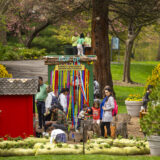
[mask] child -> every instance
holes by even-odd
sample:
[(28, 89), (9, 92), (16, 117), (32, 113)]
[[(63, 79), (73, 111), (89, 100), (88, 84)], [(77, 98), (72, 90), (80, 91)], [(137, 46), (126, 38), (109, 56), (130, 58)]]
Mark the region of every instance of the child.
[(82, 33), (81, 32), (80, 37), (77, 41), (78, 56), (79, 55), (81, 56), (84, 55), (84, 42), (85, 42), (84, 38), (84, 34)]
[(77, 128), (81, 127), (80, 126), (81, 120), (85, 120), (86, 118), (88, 106), (85, 104), (84, 103), (83, 108), (80, 112), (78, 116), (78, 127)]
[(101, 124), (100, 123), (100, 104), (99, 100), (96, 100), (95, 99), (94, 104), (92, 108), (93, 119), (93, 123)]
[(66, 143), (66, 135), (64, 131), (60, 129), (54, 129), (54, 127), (50, 127), (51, 131), (52, 129), (51, 133), (50, 142), (52, 145), (53, 141), (54, 138), (54, 142), (56, 143), (63, 142), (61, 143)]

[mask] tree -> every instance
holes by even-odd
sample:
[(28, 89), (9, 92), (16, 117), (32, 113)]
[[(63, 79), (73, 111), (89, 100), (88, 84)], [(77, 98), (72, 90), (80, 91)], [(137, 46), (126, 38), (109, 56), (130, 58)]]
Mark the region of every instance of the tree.
[(11, 3), (11, 0), (0, 0), (0, 41), (2, 44), (6, 44), (7, 43), (6, 36), (6, 28), (5, 13), (7, 12), (9, 4)]
[(160, 29), (159, 24), (160, 26), (159, 22), (160, 23), (158, 20), (157, 22), (154, 26), (154, 28), (153, 28), (156, 33), (157, 33), (159, 40), (158, 50), (156, 60), (159, 61), (160, 61)]
[(136, 38), (140, 32), (142, 28), (142, 27), (155, 23), (160, 16), (160, 1), (158, 0), (151, 0), (153, 1), (144, 0), (138, 1), (140, 0), (116, 0), (112, 2), (110, 6), (110, 11), (116, 13), (116, 15), (122, 23), (128, 26), (128, 33), (126, 41), (126, 49), (124, 59), (123, 79), (124, 82), (131, 83), (132, 81), (130, 77), (130, 59), (134, 42)]
[(93, 54), (97, 55), (97, 62), (95, 63), (94, 74), (96, 78), (100, 84), (101, 88), (101, 90), (107, 85), (111, 86), (113, 89), (112, 74), (111, 76), (110, 61), (109, 40), (108, 35), (109, 23), (108, 25), (109, 6), (109, 1), (103, 0), (92, 0), (92, 5), (93, 9), (92, 14), (92, 44)]
[(59, 25), (64, 22), (65, 19), (70, 19), (74, 17), (77, 13), (79, 13), (84, 10), (85, 6), (86, 3), (87, 5), (87, 1), (83, 0), (80, 1), (76, 0), (75, 1), (71, 0), (65, 0), (67, 1), (59, 0), (18, 0), (21, 1), (10, 10), (10, 17), (8, 25), (9, 30), (14, 32), (18, 37), (20, 42), (24, 44), (27, 47), (31, 47), (31, 44), (33, 40), (38, 34), (41, 31), (50, 25)]

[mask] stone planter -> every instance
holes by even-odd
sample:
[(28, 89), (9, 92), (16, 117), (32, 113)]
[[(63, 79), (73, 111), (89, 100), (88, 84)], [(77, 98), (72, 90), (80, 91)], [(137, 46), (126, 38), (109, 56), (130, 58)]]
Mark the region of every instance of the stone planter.
[(126, 106), (128, 114), (132, 115), (130, 116), (133, 117), (138, 117), (139, 115), (140, 110), (143, 103), (142, 101), (125, 101)]
[(160, 156), (160, 136), (151, 136), (147, 137), (149, 143), (150, 151), (151, 155), (156, 156)]

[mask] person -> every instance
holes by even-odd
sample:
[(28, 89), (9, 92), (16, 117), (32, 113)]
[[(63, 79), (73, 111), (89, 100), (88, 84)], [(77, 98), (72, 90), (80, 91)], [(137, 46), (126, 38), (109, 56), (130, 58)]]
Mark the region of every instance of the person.
[(91, 42), (90, 33), (87, 33), (87, 36), (85, 38), (85, 54), (90, 55), (91, 53)]
[(37, 106), (38, 115), (39, 123), (39, 128), (37, 129), (42, 129), (42, 125), (45, 126), (44, 114), (45, 112), (45, 100), (47, 96), (47, 85), (43, 83), (43, 78), (41, 77), (38, 78), (38, 84), (39, 82), (38, 87), (38, 92), (35, 97), (35, 101)]
[(93, 122), (94, 123), (98, 124), (99, 126), (100, 122), (100, 104), (99, 100), (96, 100), (95, 99), (94, 104), (92, 108)]
[(85, 120), (86, 119), (86, 115), (89, 113), (87, 113), (88, 107), (85, 103), (83, 106), (83, 108), (80, 112), (78, 116), (78, 127), (76, 128), (80, 128), (81, 122), (81, 120)]
[(85, 38), (85, 47), (91, 47), (91, 42), (90, 33), (88, 32), (86, 37)]
[(76, 32), (75, 31), (73, 38), (72, 36), (72, 40), (73, 54), (76, 55), (77, 55), (78, 51), (77, 50), (77, 41), (79, 38), (79, 34)]
[(44, 113), (48, 114), (51, 108), (52, 100), (53, 97), (55, 97), (55, 95), (51, 86), (49, 85), (47, 88), (48, 95), (47, 96), (45, 103), (45, 108), (46, 112)]
[(82, 33), (81, 32), (80, 37), (77, 41), (77, 42), (78, 55), (84, 55), (84, 42), (85, 42), (84, 38), (84, 34)]
[(47, 126), (52, 126), (57, 129), (62, 129), (64, 131), (68, 131), (68, 125), (66, 116), (64, 112), (60, 109), (59, 110), (59, 106), (58, 105), (54, 105), (53, 107), (52, 105), (51, 111), (50, 120), (45, 123), (47, 129)]
[(108, 85), (106, 85), (103, 90), (103, 98), (104, 98), (101, 103), (100, 106), (100, 120), (102, 120), (103, 111), (102, 107), (103, 107), (108, 98), (105, 93), (105, 89), (110, 89), (112, 88)]
[(94, 83), (93, 81), (94, 89), (94, 99), (98, 98), (98, 97), (100, 93), (100, 87), (98, 82), (94, 77)]
[(69, 88), (63, 88), (60, 93), (59, 96), (59, 100), (60, 104), (63, 108), (63, 110), (66, 114), (67, 110), (67, 96), (69, 93)]
[(66, 143), (66, 134), (63, 130), (59, 129), (55, 129), (52, 125), (50, 128), (51, 131), (52, 129), (51, 134), (50, 141), (51, 145), (53, 142), (53, 139), (55, 143)]
[(110, 124), (113, 119), (112, 114), (112, 110), (114, 107), (114, 99), (112, 95), (112, 90), (110, 89), (105, 89), (105, 93), (108, 98), (107, 97), (106, 103), (105, 101), (103, 108), (102, 106), (103, 112), (102, 118), (101, 129), (101, 133), (104, 138), (104, 126), (106, 126), (107, 130), (107, 136), (111, 136), (111, 133)]
[(149, 101), (149, 96), (152, 91), (153, 86), (152, 85), (148, 85), (147, 90), (144, 97), (143, 98), (143, 106), (146, 112), (147, 108), (147, 105)]

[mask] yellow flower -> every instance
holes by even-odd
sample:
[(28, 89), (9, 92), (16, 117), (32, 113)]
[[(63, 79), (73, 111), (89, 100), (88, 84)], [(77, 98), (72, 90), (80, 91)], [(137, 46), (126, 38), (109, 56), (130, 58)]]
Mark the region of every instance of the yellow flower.
[(5, 67), (4, 66), (0, 64), (0, 78), (12, 78), (12, 74), (9, 74)]

